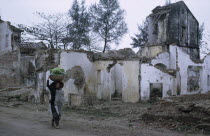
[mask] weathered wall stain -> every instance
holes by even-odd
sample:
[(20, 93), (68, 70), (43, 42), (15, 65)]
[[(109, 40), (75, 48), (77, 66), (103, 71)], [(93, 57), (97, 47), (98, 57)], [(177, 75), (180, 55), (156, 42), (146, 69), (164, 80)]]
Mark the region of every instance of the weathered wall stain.
[(71, 69), (66, 71), (66, 73), (64, 81), (68, 81), (70, 78), (74, 79), (74, 85), (79, 89), (83, 88), (85, 83), (85, 81), (84, 72), (80, 66), (75, 66)]

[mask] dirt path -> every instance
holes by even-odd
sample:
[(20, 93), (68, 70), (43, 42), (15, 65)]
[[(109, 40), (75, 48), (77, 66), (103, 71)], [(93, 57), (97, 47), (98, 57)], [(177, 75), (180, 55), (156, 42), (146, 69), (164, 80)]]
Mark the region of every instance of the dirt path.
[[(27, 113), (24, 113), (24, 111), (16, 109), (13, 109), (1, 107), (0, 110), (0, 135), (3, 136), (50, 136), (57, 136), (55, 135), (64, 136), (85, 136), (89, 135), (92, 136), (95, 134), (88, 134), (87, 132), (83, 132), (80, 130), (75, 129), (75, 128), (70, 126), (69, 124), (64, 127), (64, 124), (62, 127), (64, 128), (60, 129), (55, 129), (49, 126), (49, 118), (48, 120), (47, 115), (45, 115), (42, 113), (38, 112), (32, 113), (27, 111)], [(31, 114), (31, 116), (28, 115)]]
[(61, 122), (61, 129), (55, 129), (49, 126), (49, 121), (50, 117), (46, 111), (33, 111), (26, 109), (22, 108), (6, 107), (0, 107), (0, 135), (3, 136), (57, 136), (55, 135), (64, 136), (115, 136), (119, 135), (124, 136), (167, 136), (188, 136), (189, 135), (177, 133), (169, 130), (163, 129), (159, 129), (144, 127), (145, 126), (140, 127), (136, 126), (137, 127), (129, 127), (123, 124), (124, 121), (120, 119), (120, 120), (112, 118), (106, 120), (100, 119), (94, 119), (94, 117), (83, 118), (79, 115), (75, 113), (68, 114), (64, 114), (63, 118)]

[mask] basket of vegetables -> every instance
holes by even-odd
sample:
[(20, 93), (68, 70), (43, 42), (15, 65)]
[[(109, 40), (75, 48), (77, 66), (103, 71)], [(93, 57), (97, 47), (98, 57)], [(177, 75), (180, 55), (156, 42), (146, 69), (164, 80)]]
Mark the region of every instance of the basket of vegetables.
[(55, 69), (51, 69), (50, 72), (50, 79), (53, 81), (62, 81), (64, 78), (65, 74), (65, 70), (61, 68), (53, 68)]

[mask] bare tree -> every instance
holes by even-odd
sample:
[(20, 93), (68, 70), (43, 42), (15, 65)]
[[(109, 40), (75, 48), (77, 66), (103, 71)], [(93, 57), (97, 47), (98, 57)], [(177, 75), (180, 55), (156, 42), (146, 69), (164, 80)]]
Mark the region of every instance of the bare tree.
[[(58, 45), (63, 45), (66, 49), (65, 44), (62, 39), (67, 36), (67, 31), (66, 26), (67, 28), (67, 22), (64, 14), (59, 13), (55, 14), (47, 14), (36, 12), (36, 16), (37, 14), (40, 19), (40, 22), (33, 26), (32, 27), (23, 25), (19, 25), (20, 28), (24, 30), (30, 35), (34, 36), (36, 40), (47, 41), (50, 46), (50, 48), (57, 48), (60, 46)], [(27, 38), (29, 37), (25, 37)], [(29, 39), (25, 39), (27, 40)]]

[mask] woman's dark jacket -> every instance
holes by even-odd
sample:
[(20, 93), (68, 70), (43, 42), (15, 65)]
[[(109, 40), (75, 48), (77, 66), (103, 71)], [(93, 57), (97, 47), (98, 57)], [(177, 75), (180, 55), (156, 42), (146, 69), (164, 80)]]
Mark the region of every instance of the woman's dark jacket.
[(52, 83), (49, 85), (49, 80), (47, 80), (47, 87), (48, 87), (50, 91), (51, 97), (50, 103), (54, 105), (56, 93), (56, 83), (60, 83), (60, 88), (63, 88), (64, 85), (63, 82), (56, 81)]

